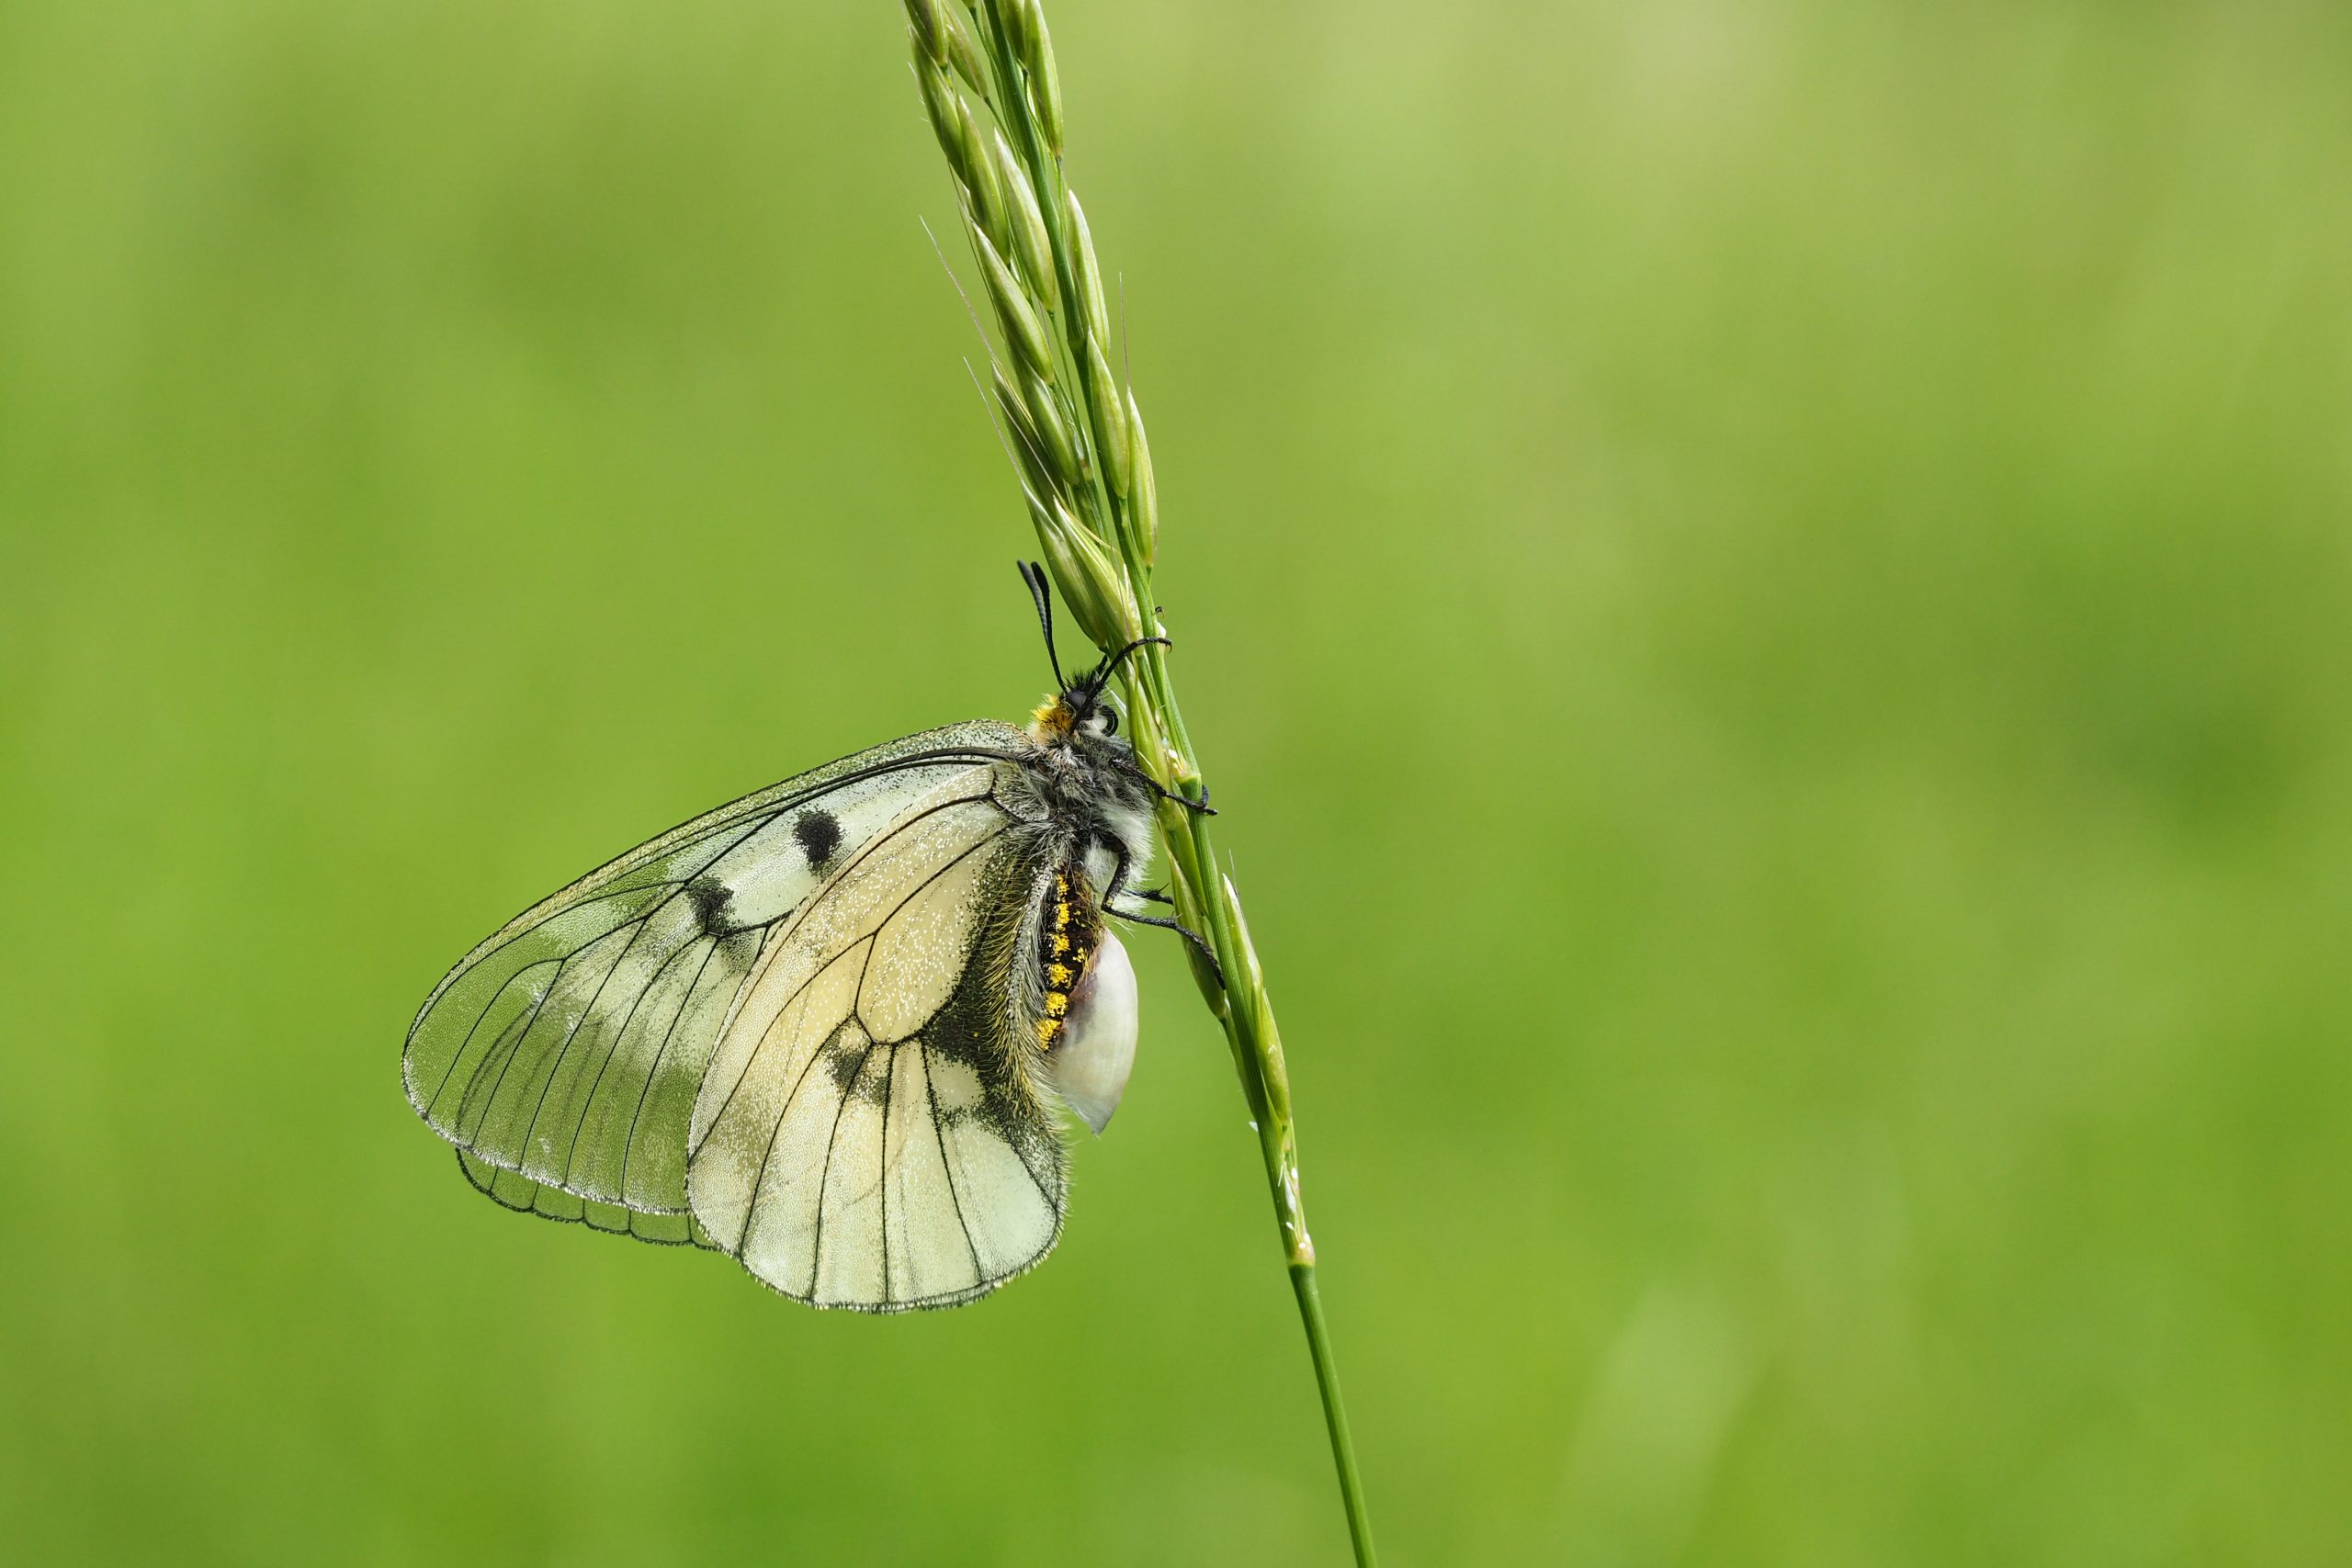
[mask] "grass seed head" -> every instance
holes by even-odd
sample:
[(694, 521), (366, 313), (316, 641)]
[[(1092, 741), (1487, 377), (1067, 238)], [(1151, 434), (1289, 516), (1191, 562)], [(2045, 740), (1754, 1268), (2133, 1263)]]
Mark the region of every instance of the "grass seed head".
[(1084, 327), (1088, 335), (1107, 344), (1112, 339), (1105, 293), (1085, 214), (1073, 189), (1066, 193), (1066, 209), (1069, 221), (1072, 257)]
[(1086, 340), (1088, 405), (1103, 474), (1114, 492), (1123, 499), (1129, 495), (1132, 471), (1132, 447), (1126, 402), (1101, 342), (1090, 334)]
[(1041, 11), (1035, 17), (1035, 48), (1023, 57), (1030, 78), (1032, 107), (1047, 148), (1057, 159), (1062, 154), (1064, 140), (1063, 103), (1057, 62)]
[(1100, 544), (1060, 502), (1030, 496), (1031, 512), (1049, 569), (1074, 618), (1096, 647), (1106, 651), (1125, 645), (1137, 636), (1136, 608), (1123, 580)]
[(1049, 297), (1056, 287), (1051, 242), (1035, 189), (1024, 169), (1001, 132), (993, 134), (993, 150), (1007, 198), (1012, 246), (1024, 273), (1038, 294)]
[(933, 62), (942, 60), (944, 44), (936, 0), (904, 0), (911, 29), (920, 50)]
[(981, 132), (979, 120), (968, 103), (961, 103), (961, 141), (965, 172), (965, 186), (979, 228), (1001, 248), (1010, 242), (1010, 219), (1000, 172)]
[(1045, 444), (1025, 399), (1002, 362), (993, 364), (994, 395), (1006, 424), (1006, 436), (1026, 491), (1041, 495), (1053, 494), (1057, 481), (1045, 453)]
[(978, 41), (959, 5), (949, 3), (941, 6), (937, 13), (941, 19), (941, 50), (943, 56), (975, 91), (987, 95), (989, 78)]
[(1019, 362), (1041, 378), (1050, 376), (1052, 358), (1050, 341), (1039, 314), (1012, 271), (985, 231), (976, 226), (973, 231), (975, 246), (1007, 344)]
[(1051, 387), (1029, 373), (1023, 377), (1024, 399), (1030, 410), (1046, 457), (1065, 494), (1078, 486), (1082, 471), (1081, 458), (1069, 421), (1062, 412), (1061, 402)]
[(958, 184), (968, 184), (964, 139), (964, 105), (944, 71), (922, 50), (918, 41), (914, 68), (927, 112), (941, 148)]
[(1155, 563), (1158, 525), (1158, 510), (1156, 483), (1142, 417), (1130, 388), (1126, 397), (1129, 429), (1132, 443), (1131, 513), (1142, 560), (1147, 569)]
[(1016, 57), (1026, 62), (1030, 59), (1037, 36), (1040, 21), (1037, 0), (988, 0)]

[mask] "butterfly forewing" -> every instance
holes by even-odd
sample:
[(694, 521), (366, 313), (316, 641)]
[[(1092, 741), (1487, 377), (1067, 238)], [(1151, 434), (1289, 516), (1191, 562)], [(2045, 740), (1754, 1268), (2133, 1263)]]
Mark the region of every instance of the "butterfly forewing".
[(1061, 1147), (1035, 1087), (1009, 969), (1045, 871), (1040, 830), (1002, 800), (1002, 772), (991, 766), (947, 779), (874, 835), (779, 931), (762, 953), (709, 1063), (692, 1118), (688, 1185), (694, 1213), (717, 1244), (778, 1291), (822, 1305), (891, 1310), (968, 1300), (1037, 1261), (1058, 1235), (1066, 1181)]
[(564, 1199), (679, 1216), (684, 1226), (687, 1133), (707, 1064), (742, 986), (777, 927), (913, 802), (1019, 739), (1008, 726), (980, 721), (908, 737), (788, 780), (699, 818), (630, 852), (528, 910), (467, 955), (436, 987), (412, 1027), (403, 1055), (404, 1083), (419, 1114), (468, 1155), (468, 1177), (508, 1206), (596, 1224), (593, 1209), (565, 1213)]

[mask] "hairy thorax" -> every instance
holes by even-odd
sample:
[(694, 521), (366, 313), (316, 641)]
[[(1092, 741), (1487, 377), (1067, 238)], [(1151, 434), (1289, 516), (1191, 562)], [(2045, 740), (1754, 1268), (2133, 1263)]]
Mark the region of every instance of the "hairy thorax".
[(1074, 852), (1082, 857), (1097, 848), (1124, 850), (1132, 876), (1140, 873), (1150, 853), (1153, 794), (1128, 741), (1091, 723), (1071, 724), (1066, 705), (1055, 701), (1040, 707), (1027, 732), (1037, 750), (1034, 762), (1022, 770), (1024, 784), (1034, 795), (1040, 814), (1070, 837)]

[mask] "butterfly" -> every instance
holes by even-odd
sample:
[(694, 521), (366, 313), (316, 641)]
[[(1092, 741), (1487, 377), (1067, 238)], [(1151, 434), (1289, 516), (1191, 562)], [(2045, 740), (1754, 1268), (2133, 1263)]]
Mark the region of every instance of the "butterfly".
[[(1058, 1237), (1067, 1206), (1068, 1164), (1057, 1106), (1101, 1132), (1119, 1102), (1134, 1059), (1139, 1008), (1134, 968), (1105, 917), (1195, 933), (1137, 908), (1141, 874), (1159, 800), (1209, 809), (1158, 785), (1120, 735), (1107, 682), (1145, 637), (1066, 680), (1023, 728), (981, 719), (895, 739), (746, 795), (644, 843), (529, 908), (465, 955), (424, 1000), (403, 1046), (403, 1085), (418, 1115), (454, 1145), (469, 1181), (505, 1206), (647, 1241), (718, 1249), (781, 1293), (812, 1305), (880, 1312), (956, 1305), (985, 1294), (1041, 1261)], [(1053, 656), (1052, 601), (1040, 566), (1021, 567)]]

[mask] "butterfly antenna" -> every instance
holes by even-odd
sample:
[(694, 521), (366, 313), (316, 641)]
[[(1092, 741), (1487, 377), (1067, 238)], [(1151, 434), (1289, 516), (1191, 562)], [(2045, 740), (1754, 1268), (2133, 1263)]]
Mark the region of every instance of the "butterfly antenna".
[(1122, 662), (1143, 647), (1155, 644), (1172, 647), (1172, 640), (1164, 636), (1151, 636), (1136, 639), (1105, 660), (1087, 679), (1087, 684), (1097, 696), (1106, 688), (1109, 679)]
[(1016, 562), (1017, 568), (1024, 583), (1029, 589), (1038, 615), (1058, 691), (1066, 691), (1069, 685), (1059, 665), (1054, 637), (1051, 599), (1046, 573), (1039, 562)]

